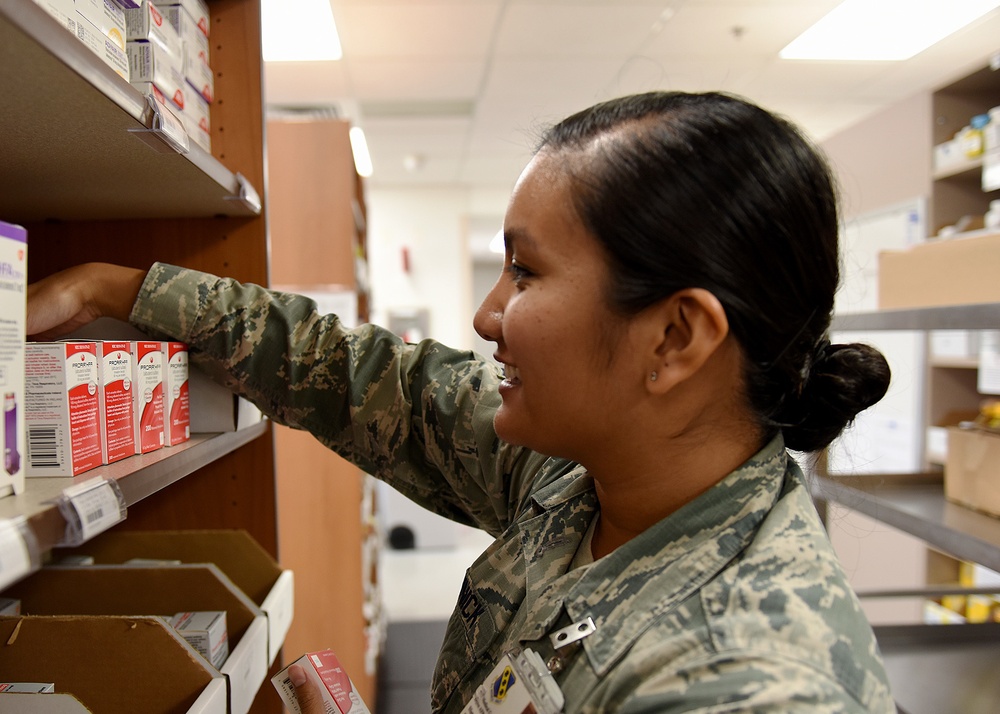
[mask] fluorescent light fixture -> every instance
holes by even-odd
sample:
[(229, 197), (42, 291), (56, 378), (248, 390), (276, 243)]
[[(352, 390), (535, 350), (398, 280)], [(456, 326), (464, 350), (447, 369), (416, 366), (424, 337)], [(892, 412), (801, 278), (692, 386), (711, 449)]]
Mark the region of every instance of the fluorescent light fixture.
[(350, 128), (349, 135), (355, 165), (357, 173), (363, 177), (370, 177), (373, 172), (373, 167), (366, 140), (363, 130), (359, 127), (355, 126)]
[(280, 0), (262, 0), (261, 14), (262, 26), (262, 58), (266, 62), (301, 61), (328, 61), (341, 59), (342, 51), (329, 0), (301, 0), (291, 3)]
[(782, 59), (896, 61), (912, 57), (999, 6), (1000, 0), (846, 0), (784, 48), (779, 54)]

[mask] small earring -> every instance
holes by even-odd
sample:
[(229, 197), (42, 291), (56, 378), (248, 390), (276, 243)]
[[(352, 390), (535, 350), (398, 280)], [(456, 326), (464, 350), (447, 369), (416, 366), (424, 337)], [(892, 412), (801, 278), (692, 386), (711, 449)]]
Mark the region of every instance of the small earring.
[(653, 371), (650, 375), (650, 381), (656, 382), (658, 376), (656, 371)]

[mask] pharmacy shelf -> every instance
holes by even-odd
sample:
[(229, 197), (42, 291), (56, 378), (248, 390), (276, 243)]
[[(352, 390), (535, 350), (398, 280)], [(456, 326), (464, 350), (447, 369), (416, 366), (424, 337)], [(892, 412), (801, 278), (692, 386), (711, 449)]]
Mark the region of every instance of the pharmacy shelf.
[(1000, 679), (996, 675), (1000, 662), (1000, 622), (971, 625), (940, 625), (878, 626), (874, 628), (899, 711), (903, 714), (995, 714), (1000, 696)]
[(972, 329), (1000, 329), (1000, 303), (982, 303), (951, 306), (888, 310), (842, 314), (835, 317), (830, 328), (834, 331), (925, 330)]
[(825, 476), (814, 475), (812, 489), (814, 499), (821, 502), (837, 503), (921, 539), (929, 545), (958, 559), (978, 563), (990, 569), (1000, 571), (1000, 520), (951, 502), (944, 498), (941, 473), (930, 474)]
[(0, 214), (8, 221), (70, 220), (231, 216), (255, 216), (262, 210), (255, 188), (192, 142), (186, 151), (166, 143), (150, 132), (157, 119), (145, 96), (118, 75), (42, 8), (29, 0), (0, 0), (0, 94), (4, 105), (0, 115), (0, 133), (4, 138), (3, 160), (0, 164)]
[(39, 551), (44, 554), (60, 543), (64, 536), (66, 524), (55, 502), (67, 488), (94, 478), (115, 479), (122, 492), (127, 508), (189, 475), (200, 468), (236, 450), (267, 432), (269, 422), (265, 420), (236, 431), (218, 434), (194, 434), (189, 441), (179, 445), (136, 456), (83, 473), (74, 478), (27, 478), (25, 491), (19, 495), (0, 498), (0, 520), (24, 517), (38, 542)]

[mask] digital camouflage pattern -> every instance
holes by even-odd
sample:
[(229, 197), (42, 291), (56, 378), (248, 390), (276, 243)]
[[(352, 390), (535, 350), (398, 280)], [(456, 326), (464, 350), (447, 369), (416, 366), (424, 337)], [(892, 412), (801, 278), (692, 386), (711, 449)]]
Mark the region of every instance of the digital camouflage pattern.
[(497, 539), (468, 570), (437, 664), (432, 694), (434, 712), (459, 712), (502, 654), (515, 647), (532, 647), (547, 661), (557, 654), (547, 636), (553, 631), (591, 616), (598, 630), (560, 654), (555, 677), (565, 694), (565, 712), (895, 712), (872, 632), (829, 544), (797, 465), (788, 456), (780, 436), (713, 488), (605, 558), (566, 572), (599, 507), (591, 479), (583, 467), (499, 442), (491, 418), (499, 403), (497, 369), (468, 352), (451, 350), (429, 340), (413, 346), (372, 325), (346, 332), (334, 316), (319, 316), (308, 299), (159, 264), (150, 271), (132, 313), (132, 323), (150, 332), (190, 343), (193, 360), (283, 424), (310, 431), (323, 443), (434, 512), (484, 529)]

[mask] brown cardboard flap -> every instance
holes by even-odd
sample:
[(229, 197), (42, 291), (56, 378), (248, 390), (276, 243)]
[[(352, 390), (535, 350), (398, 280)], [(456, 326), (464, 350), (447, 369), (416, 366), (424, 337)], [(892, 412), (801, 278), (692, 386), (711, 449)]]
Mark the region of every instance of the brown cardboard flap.
[(245, 530), (128, 531), (112, 530), (100, 535), (80, 547), (68, 549), (53, 549), (53, 556), (58, 557), (64, 555), (88, 555), (93, 557), (96, 564), (120, 564), (135, 558), (178, 560), (184, 563), (214, 563), (256, 604), (261, 605), (283, 571), (268, 553)]
[(168, 616), (181, 611), (224, 610), (227, 614), (227, 625), (231, 651), (260, 611), (214, 564), (138, 567), (115, 565), (71, 567), (46, 567), (8, 588), (4, 595), (21, 599), (22, 612), (29, 615), (93, 615)]
[(61, 616), (57, 617), (0, 617), (0, 668), (6, 680), (54, 682), (57, 693), (70, 693), (92, 712), (110, 714), (142, 712), (146, 714), (185, 714), (214, 676), (183, 642), (156, 618), (92, 617)]

